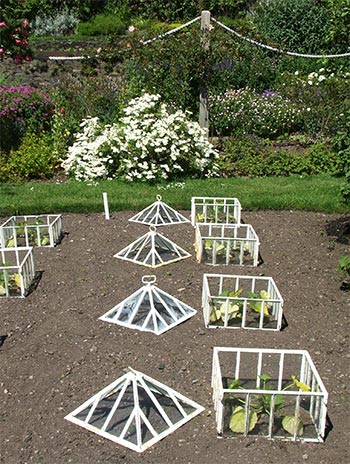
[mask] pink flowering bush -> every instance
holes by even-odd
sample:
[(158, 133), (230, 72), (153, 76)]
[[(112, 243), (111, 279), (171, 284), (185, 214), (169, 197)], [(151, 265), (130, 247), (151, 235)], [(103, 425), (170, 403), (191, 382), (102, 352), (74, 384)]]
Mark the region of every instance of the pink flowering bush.
[(4, 19), (0, 21), (0, 60), (8, 53), (13, 59), (15, 64), (20, 64), (24, 61), (32, 61), (32, 54), (29, 47), (28, 37), (29, 33), (29, 21), (26, 19), (17, 20), (12, 18), (10, 19)]
[(20, 138), (24, 135), (25, 131), (29, 129), (33, 132), (41, 131), (49, 128), (54, 110), (54, 101), (33, 87), (26, 85), (9, 87), (0, 86), (0, 131), (2, 135), (0, 143), (1, 150), (8, 151), (14, 146), (19, 143)]

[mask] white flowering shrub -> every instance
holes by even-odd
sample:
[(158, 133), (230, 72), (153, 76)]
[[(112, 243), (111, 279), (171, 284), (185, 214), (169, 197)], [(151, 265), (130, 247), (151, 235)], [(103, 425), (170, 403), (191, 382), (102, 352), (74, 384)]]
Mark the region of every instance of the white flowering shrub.
[(124, 115), (117, 123), (103, 126), (97, 118), (86, 119), (81, 124), (82, 132), (76, 135), (76, 139), (73, 145), (69, 147), (67, 156), (62, 165), (68, 175), (80, 180), (91, 180), (119, 178), (130, 181), (136, 180), (147, 181), (171, 180), (176, 178), (189, 176), (208, 177), (215, 175), (217, 168), (215, 161), (218, 157), (218, 153), (208, 140), (206, 130), (201, 128), (198, 123), (189, 120), (189, 113), (185, 113), (179, 110), (172, 111), (169, 106), (161, 102), (161, 96), (144, 93), (142, 97), (134, 98), (124, 110)]

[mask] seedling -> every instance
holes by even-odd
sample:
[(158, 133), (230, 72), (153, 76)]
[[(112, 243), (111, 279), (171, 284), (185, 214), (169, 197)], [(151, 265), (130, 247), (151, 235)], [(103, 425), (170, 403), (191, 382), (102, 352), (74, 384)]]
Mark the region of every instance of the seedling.
[(20, 293), (21, 289), (21, 281), (19, 273), (12, 273), (8, 270), (4, 269), (7, 267), (11, 267), (11, 264), (6, 262), (2, 264), (2, 268), (4, 268), (0, 274), (0, 296), (6, 296), (6, 286), (10, 294), (16, 294)]
[(345, 277), (346, 277), (350, 276), (350, 257), (348, 256), (344, 256), (339, 259), (338, 272), (344, 276)]
[[(282, 394), (260, 393), (258, 394), (252, 394), (248, 405), (246, 400), (239, 398), (237, 400), (245, 406), (236, 406), (233, 411), (229, 420), (229, 427), (232, 432), (244, 434), (246, 426), (245, 424), (246, 412), (245, 407), (249, 407), (248, 431), (252, 432), (263, 415), (271, 416), (272, 412), (277, 413), (281, 411), (285, 401)], [(291, 435), (296, 436), (303, 436), (304, 424), (298, 412), (294, 415), (286, 415), (282, 417), (281, 424), (282, 428)], [(291, 376), (292, 382), (281, 390), (283, 392), (295, 387), (304, 392), (311, 392), (310, 387), (304, 383), (299, 381), (294, 375)], [(263, 374), (260, 378), (262, 385), (255, 390), (268, 392), (274, 389), (268, 384), (271, 380), (271, 376)], [(236, 390), (239, 389), (245, 390), (239, 384), (239, 380), (235, 379), (228, 388)]]

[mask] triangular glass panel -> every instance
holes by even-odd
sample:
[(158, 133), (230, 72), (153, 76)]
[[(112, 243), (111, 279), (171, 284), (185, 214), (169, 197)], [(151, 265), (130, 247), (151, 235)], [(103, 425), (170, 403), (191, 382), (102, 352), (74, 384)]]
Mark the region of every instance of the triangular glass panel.
[(162, 201), (161, 195), (157, 195), (157, 201), (152, 204), (146, 208), (129, 219), (129, 221), (150, 225), (158, 226), (176, 224), (190, 222), (187, 218), (182, 215), (168, 205)]
[(156, 276), (143, 276), (142, 281), (145, 285), (100, 317), (101, 320), (112, 323), (143, 331), (149, 331), (158, 335), (167, 331), (196, 314), (196, 310), (155, 286)]
[(68, 420), (115, 442), (138, 452), (142, 452), (165, 437), (203, 411), (203, 407), (165, 385), (138, 371), (129, 368), (128, 372), (103, 389), (64, 418)]
[(149, 232), (132, 243), (113, 256), (121, 259), (130, 261), (149, 267), (154, 268), (174, 262), (190, 257), (191, 255), (161, 234), (157, 232), (155, 227), (151, 226)]

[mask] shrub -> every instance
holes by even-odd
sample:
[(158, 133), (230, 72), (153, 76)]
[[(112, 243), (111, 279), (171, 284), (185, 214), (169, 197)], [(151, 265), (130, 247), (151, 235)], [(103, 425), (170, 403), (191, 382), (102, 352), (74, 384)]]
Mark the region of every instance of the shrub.
[(47, 179), (53, 177), (59, 169), (59, 158), (57, 153), (53, 150), (51, 137), (47, 134), (41, 135), (28, 131), (24, 137), (19, 147), (11, 153), (6, 159), (0, 157), (0, 181), (4, 182), (7, 181), (26, 180), (39, 179)]
[(78, 25), (76, 30), (78, 34), (85, 36), (96, 36), (101, 35), (120, 34), (124, 33), (127, 29), (127, 24), (121, 19), (112, 14), (99, 14), (87, 22), (80, 22)]
[(211, 95), (209, 99), (209, 116), (212, 127), (211, 132), (217, 135), (227, 135), (236, 136), (254, 134), (263, 137), (274, 138), (282, 134), (291, 133), (300, 127), (301, 118), (299, 109), (296, 105), (282, 97), (277, 92), (265, 91), (261, 94), (248, 89), (226, 91), (223, 95)]
[(286, 176), (294, 174), (305, 175), (328, 173), (334, 174), (338, 173), (341, 165), (341, 161), (340, 157), (336, 152), (332, 151), (331, 147), (324, 143), (316, 144), (302, 151), (288, 151), (274, 148), (268, 143), (256, 137), (250, 137), (240, 140), (226, 140), (223, 144), (222, 153), (218, 162), (220, 169), (227, 177), (240, 176), (257, 177), (280, 176)]
[(263, 40), (277, 44), (280, 48), (284, 48), (294, 52), (305, 53), (316, 53), (320, 54), (327, 49), (326, 42), (329, 26), (329, 16), (326, 9), (321, 2), (317, 1), (303, 0), (263, 0), (258, 2), (251, 12), (251, 18), (256, 31)]
[(32, 34), (35, 36), (58, 36), (67, 35), (73, 33), (75, 28), (79, 21), (73, 14), (66, 10), (50, 15), (40, 15), (36, 16), (34, 20), (31, 24)]
[(102, 123), (112, 122), (116, 121), (121, 113), (124, 102), (124, 84), (120, 78), (117, 82), (108, 76), (102, 77), (76, 77), (68, 76), (62, 80), (52, 94), (55, 104), (55, 112), (52, 127), (52, 132), (55, 143), (61, 152), (62, 157), (66, 151), (68, 146), (73, 143), (74, 135), (79, 129), (80, 122), (89, 117), (98, 117)]
[(302, 114), (303, 124), (303, 132), (315, 138), (322, 136), (335, 136), (339, 131), (343, 131), (347, 120), (346, 116), (350, 111), (349, 87), (350, 83), (350, 72), (337, 71), (330, 68), (324, 67), (305, 75), (297, 70), (293, 73), (284, 73), (281, 77), (279, 85), (281, 91), (285, 97), (294, 101), (299, 101)]
[(27, 129), (34, 131), (40, 131), (49, 128), (53, 112), (53, 100), (35, 88), (27, 85), (20, 85), (12, 87), (0, 86), (0, 132), (5, 135), (1, 137), (0, 145), (1, 150), (8, 151), (13, 147), (20, 137), (22, 137)]
[(199, 124), (188, 119), (189, 114), (178, 110), (173, 110), (161, 101), (159, 95), (146, 94), (130, 101), (124, 112), (124, 117), (120, 119), (118, 123), (104, 126), (95, 118), (84, 120), (81, 125), (83, 131), (77, 135), (75, 143), (69, 148), (67, 158), (61, 163), (67, 174), (81, 180), (91, 180), (119, 178), (130, 181), (138, 180), (143, 181), (158, 181), (163, 179), (170, 180), (178, 177), (189, 176), (212, 176), (215, 171), (215, 161), (217, 154), (207, 139), (205, 130), (200, 128)]

